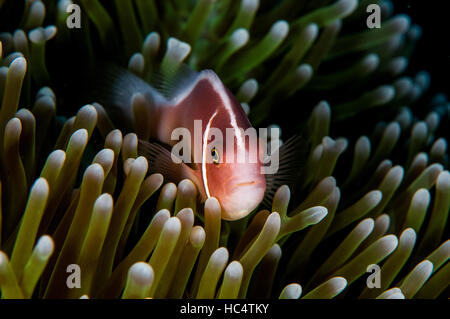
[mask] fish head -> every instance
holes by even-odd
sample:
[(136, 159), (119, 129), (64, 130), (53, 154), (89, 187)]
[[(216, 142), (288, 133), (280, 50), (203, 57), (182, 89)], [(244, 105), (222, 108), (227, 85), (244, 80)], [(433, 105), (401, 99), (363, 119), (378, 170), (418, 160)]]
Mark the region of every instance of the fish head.
[(207, 197), (215, 197), (220, 202), (222, 210), (222, 220), (235, 220), (245, 217), (257, 207), (263, 200), (266, 188), (266, 180), (262, 169), (260, 141), (256, 129), (252, 127), (241, 105), (228, 89), (215, 77), (212, 87), (218, 98), (215, 100), (216, 108), (207, 119), (207, 124), (203, 133), (202, 156), (202, 172), (203, 182)]
[[(205, 167), (206, 171), (206, 187), (210, 196), (215, 197), (220, 202), (222, 210), (222, 219), (231, 221), (240, 219), (246, 216), (254, 210), (263, 200), (266, 188), (266, 181), (265, 177), (261, 172), (261, 164), (259, 160), (250, 162), (247, 151), (247, 160), (244, 162), (226, 162), (227, 156), (226, 150), (223, 151), (214, 146), (209, 153), (212, 159), (212, 163), (206, 163)], [(225, 161), (220, 161), (221, 156)]]
[[(256, 129), (252, 127), (240, 103), (232, 93), (212, 70), (203, 70), (188, 81), (181, 81), (181, 85), (172, 101), (173, 107), (163, 109), (171, 115), (162, 120), (160, 130), (167, 131), (167, 127), (179, 127), (188, 128), (191, 145), (189, 153), (194, 163), (195, 181), (203, 200), (209, 197), (214, 197), (220, 202), (222, 210), (222, 220), (235, 220), (245, 217), (257, 207), (264, 198), (266, 183), (263, 173)], [(173, 119), (176, 125), (170, 125)]]

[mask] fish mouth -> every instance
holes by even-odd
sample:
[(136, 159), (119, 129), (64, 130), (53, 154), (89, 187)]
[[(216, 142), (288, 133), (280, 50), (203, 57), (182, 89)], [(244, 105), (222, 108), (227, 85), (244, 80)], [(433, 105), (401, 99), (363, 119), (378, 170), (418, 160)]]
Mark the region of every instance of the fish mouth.
[(249, 182), (244, 182), (235, 184), (236, 187), (241, 186), (248, 186), (253, 185), (258, 183), (255, 181), (251, 181)]
[(221, 198), (222, 212), (222, 219), (227, 220), (237, 220), (243, 218), (255, 209), (259, 205), (263, 198), (264, 194), (263, 182), (255, 179), (253, 180), (241, 181), (231, 184), (233, 187)]
[(240, 181), (238, 180), (231, 184), (235, 187), (246, 186), (256, 186), (265, 185), (265, 180), (256, 179), (244, 181), (243, 182), (242, 179)]

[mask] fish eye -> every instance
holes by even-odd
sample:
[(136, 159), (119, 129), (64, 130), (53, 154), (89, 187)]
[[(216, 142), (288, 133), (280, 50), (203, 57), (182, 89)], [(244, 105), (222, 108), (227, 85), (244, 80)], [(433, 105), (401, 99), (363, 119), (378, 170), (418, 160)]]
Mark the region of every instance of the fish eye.
[(218, 164), (219, 162), (219, 155), (215, 147), (214, 146), (211, 150), (211, 155), (213, 163)]

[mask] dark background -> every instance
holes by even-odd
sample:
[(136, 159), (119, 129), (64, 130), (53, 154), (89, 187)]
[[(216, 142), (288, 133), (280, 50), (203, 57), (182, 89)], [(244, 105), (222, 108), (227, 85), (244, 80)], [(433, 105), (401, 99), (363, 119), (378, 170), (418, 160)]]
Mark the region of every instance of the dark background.
[(448, 1), (429, 1), (425, 0), (401, 1), (393, 1), (396, 11), (404, 12), (412, 18), (413, 23), (418, 24), (422, 27), (422, 36), (410, 61), (408, 73), (416, 73), (416, 71), (425, 70), (429, 71), (431, 75), (431, 81), (430, 94), (439, 92), (443, 92), (449, 95), (450, 91), (450, 84), (449, 80), (450, 68), (450, 8)]

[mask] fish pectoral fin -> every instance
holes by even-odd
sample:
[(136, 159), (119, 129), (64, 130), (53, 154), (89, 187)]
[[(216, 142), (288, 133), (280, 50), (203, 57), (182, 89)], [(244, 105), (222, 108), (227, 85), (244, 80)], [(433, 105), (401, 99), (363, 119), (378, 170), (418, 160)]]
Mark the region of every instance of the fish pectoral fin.
[(138, 153), (148, 159), (149, 163), (149, 173), (159, 173), (163, 175), (166, 181), (177, 183), (184, 179), (191, 179), (196, 184), (195, 174), (191, 168), (186, 164), (182, 162), (179, 157), (176, 163), (173, 157), (177, 157), (163, 146), (157, 143), (144, 141), (145, 140), (139, 140), (138, 147)]
[(280, 186), (287, 185), (292, 190), (298, 180), (301, 170), (304, 166), (306, 153), (305, 148), (303, 145), (303, 139), (300, 135), (295, 135), (289, 139), (275, 152), (278, 152), (279, 167), (277, 172), (273, 174), (266, 174), (266, 189), (263, 201), (262, 206), (270, 209), (272, 206), (273, 197)]

